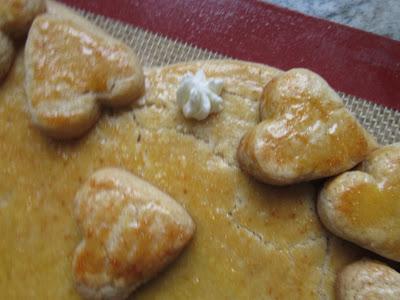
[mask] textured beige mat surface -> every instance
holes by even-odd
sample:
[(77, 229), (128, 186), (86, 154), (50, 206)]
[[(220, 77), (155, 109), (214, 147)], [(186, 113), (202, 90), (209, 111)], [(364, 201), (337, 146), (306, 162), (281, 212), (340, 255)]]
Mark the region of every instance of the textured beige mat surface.
[[(196, 60), (202, 60), (228, 58), (227, 56), (201, 49), (191, 45), (167, 38), (151, 32), (108, 18), (88, 12), (78, 11), (88, 19), (104, 29), (112, 35), (123, 40), (135, 50), (141, 59), (143, 64), (147, 66), (161, 66), (181, 62)], [(353, 96), (341, 93), (344, 101), (350, 110), (357, 116), (367, 129), (375, 135), (380, 143), (384, 144), (388, 144), (400, 141), (400, 112)]]
[[(83, 11), (78, 11), (82, 15), (117, 38), (121, 39), (134, 49), (141, 59), (143, 64), (148, 67), (161, 66), (182, 62), (197, 60), (203, 60), (227, 58), (227, 56), (209, 51), (184, 43), (164, 37), (159, 35), (106, 17)], [(379, 142), (383, 144), (390, 144), (396, 142), (400, 142), (400, 112), (353, 96), (340, 93), (348, 108), (355, 114), (366, 128), (375, 135)]]

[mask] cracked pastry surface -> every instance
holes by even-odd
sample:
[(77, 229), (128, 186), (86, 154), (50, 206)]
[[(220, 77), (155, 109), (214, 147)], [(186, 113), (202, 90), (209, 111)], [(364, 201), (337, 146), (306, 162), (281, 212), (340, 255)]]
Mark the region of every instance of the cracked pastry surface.
[(337, 235), (388, 258), (400, 262), (400, 143), (381, 147), (370, 154), (360, 165), (357, 170), (346, 172), (332, 179), (326, 183), (319, 196), (318, 203), (318, 212), (324, 225)]
[(75, 216), (84, 237), (75, 250), (73, 261), (74, 280), (81, 295), (88, 299), (124, 299), (134, 290), (142, 284), (152, 278), (176, 258), (192, 237), (195, 229), (195, 225), (185, 209), (169, 196), (152, 185), (127, 171), (115, 168), (106, 168), (97, 171), (91, 175), (78, 192), (75, 198)]
[(367, 154), (377, 147), (376, 141), (358, 122), (345, 107), (341, 99), (325, 80), (315, 73), (305, 69), (292, 69), (272, 79), (265, 87), (260, 100), (260, 112), (261, 122), (246, 134), (241, 141), (238, 151), (238, 159), (242, 169), (263, 182), (276, 185), (286, 185), (335, 175), (352, 168), (365, 158)]
[(127, 106), (136, 100), (143, 92), (144, 82), (142, 68), (134, 52), (122, 42), (114, 39), (92, 25), (76, 16), (67, 15), (60, 13), (50, 13), (39, 16), (33, 23), (27, 40), (25, 52), (26, 82), (26, 91), (33, 123), (50, 136), (61, 139), (76, 138), (88, 131), (96, 122), (100, 114), (100, 106), (116, 107)]
[[(0, 198), (0, 292), (7, 299), (80, 299), (73, 285), (71, 264), (75, 248), (81, 239), (73, 214), (73, 200), (76, 192), (82, 184), (94, 171), (107, 166), (122, 167), (148, 181), (181, 202), (196, 223), (196, 234), (179, 259), (156, 278), (133, 293), (131, 299), (204, 299), (204, 294), (209, 299), (283, 299), (288, 298), (333, 299), (335, 273), (345, 265), (360, 257), (360, 249), (330, 235), (320, 225), (314, 206), (316, 195), (313, 185), (305, 184), (284, 188), (262, 185), (241, 172), (236, 161), (236, 150), (242, 135), (259, 122), (258, 101), (264, 84), (281, 71), (265, 66), (235, 61), (214, 61), (183, 64), (146, 71), (146, 95), (130, 109), (123, 111), (106, 111), (95, 128), (81, 139), (73, 142), (57, 142), (47, 138), (31, 125), (23, 88), (23, 57), (19, 55), (17, 62), (0, 92)], [(184, 119), (175, 102), (176, 89), (180, 79), (186, 72), (194, 72), (201, 67), (209, 78), (222, 78), (224, 82), (224, 111), (201, 122)]]
[(340, 273), (336, 282), (337, 292), (337, 300), (343, 300), (369, 299), (384, 300), (394, 300), (400, 298), (400, 274), (393, 269), (381, 262), (372, 260), (364, 260), (355, 262), (345, 267)]

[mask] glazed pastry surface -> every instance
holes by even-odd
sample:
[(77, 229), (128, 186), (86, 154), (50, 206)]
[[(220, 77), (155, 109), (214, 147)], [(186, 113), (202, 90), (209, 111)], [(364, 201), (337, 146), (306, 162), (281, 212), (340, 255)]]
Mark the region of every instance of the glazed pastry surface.
[[(77, 141), (69, 142), (58, 142), (45, 136), (31, 122), (24, 91), (24, 57), (20, 54), (0, 93), (0, 278), (0, 294), (7, 300), (28, 299), (80, 299), (73, 285), (72, 259), (76, 247), (82, 239), (74, 215), (74, 196), (81, 186), (92, 173), (103, 167), (121, 167), (146, 180), (171, 196), (187, 210), (196, 224), (196, 232), (192, 241), (179, 258), (155, 279), (150, 281), (132, 295), (131, 299), (204, 299), (204, 294), (209, 299), (283, 299), (291, 298), (333, 299), (336, 271), (360, 256), (360, 250), (328, 234), (320, 225), (314, 206), (316, 195), (314, 187), (308, 184), (279, 188), (258, 183), (240, 170), (236, 160), (236, 150), (241, 137), (259, 122), (259, 100), (264, 85), (281, 71), (266, 66), (236, 61), (213, 61), (182, 64), (146, 71), (146, 95), (129, 109), (104, 112), (94, 129)], [(176, 90), (181, 77), (188, 72), (194, 73), (202, 67), (208, 78), (222, 78), (225, 82), (223, 92), (224, 110), (201, 122), (184, 119), (175, 102)]]
[(336, 282), (337, 292), (337, 300), (343, 300), (367, 299), (386, 300), (394, 300), (400, 298), (400, 274), (393, 269), (381, 262), (366, 259), (351, 264), (345, 267), (340, 273)]
[(120, 300), (125, 298), (141, 285), (155, 276), (176, 258), (193, 236), (195, 226), (190, 216), (176, 201), (149, 183), (127, 171), (117, 168), (104, 168), (93, 173), (80, 188), (75, 198), (75, 215), (83, 237), (75, 251), (73, 261), (73, 271), (75, 283), (79, 293), (85, 298), (91, 299)]
[(95, 124), (100, 114), (100, 106), (117, 107), (125, 106), (135, 101), (143, 92), (144, 82), (142, 68), (136, 56), (130, 48), (123, 43), (112, 38), (100, 30), (77, 17), (62, 16), (49, 13), (36, 18), (29, 33), (25, 53), (26, 83), (26, 91), (33, 123), (50, 136), (60, 139), (80, 137)]
[(400, 262), (400, 143), (383, 147), (371, 153), (362, 163), (357, 170), (344, 173), (326, 183), (319, 196), (318, 203), (318, 209), (322, 222), (335, 234), (381, 255)]
[(27, 34), (32, 22), (36, 16), (46, 11), (46, 0), (2, 0), (0, 3), (0, 30), (14, 38), (20, 38)]
[(376, 141), (359, 123), (355, 117), (351, 115), (338, 95), (328, 84), (324, 79), (317, 74), (305, 69), (291, 69), (270, 81), (265, 87), (260, 102), (260, 112), (261, 122), (246, 134), (241, 141), (238, 151), (238, 159), (243, 170), (263, 182), (276, 185), (285, 185), (327, 177), (349, 170), (360, 162), (373, 150), (377, 147)]
[(9, 71), (14, 59), (15, 51), (12, 39), (18, 39), (26, 35), (34, 18), (45, 11), (46, 7), (44, 0), (2, 0), (0, 3), (0, 84)]

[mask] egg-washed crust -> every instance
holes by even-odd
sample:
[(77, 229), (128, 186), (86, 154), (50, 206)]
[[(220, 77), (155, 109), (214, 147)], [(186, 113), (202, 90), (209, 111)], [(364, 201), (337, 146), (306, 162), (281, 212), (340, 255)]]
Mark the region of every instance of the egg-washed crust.
[[(109, 166), (121, 167), (139, 176), (170, 195), (186, 208), (196, 224), (196, 233), (193, 240), (175, 263), (132, 295), (136, 299), (204, 299), (204, 294), (209, 299), (267, 299), (276, 298), (333, 299), (336, 271), (360, 256), (360, 250), (328, 234), (319, 223), (314, 206), (316, 194), (313, 185), (305, 184), (282, 188), (260, 184), (240, 170), (236, 159), (236, 151), (241, 137), (259, 122), (259, 99), (264, 85), (281, 71), (267, 66), (231, 60), (194, 62), (146, 70), (146, 94), (131, 109), (105, 112), (93, 130), (79, 140), (67, 143), (56, 142), (43, 136), (36, 127), (31, 126), (23, 86), (23, 60), (20, 56), (0, 92), (0, 195), (0, 254), (0, 279), (0, 292), (7, 300), (26, 299), (80, 299), (73, 285), (71, 264), (74, 251), (82, 238), (77, 227), (73, 212), (73, 198), (87, 177), (96, 170)], [(185, 119), (176, 105), (175, 93), (180, 78), (187, 72), (195, 72), (202, 67), (208, 78), (221, 78), (225, 81), (223, 90), (224, 110), (201, 122)], [(10, 127), (10, 115), (13, 121)]]
[(100, 114), (100, 106), (115, 107), (127, 106), (143, 94), (144, 84), (143, 71), (138, 59), (132, 50), (122, 42), (114, 39), (98, 28), (81, 18), (61, 10), (57, 10), (50, 4), (48, 13), (36, 18), (31, 28), (26, 45), (25, 54), (26, 74), (26, 91), (33, 123), (50, 136), (60, 139), (76, 138), (88, 131), (96, 122)]
[(400, 261), (400, 159), (400, 143), (384, 146), (370, 154), (356, 170), (347, 172), (327, 182), (319, 195), (318, 204), (318, 211), (322, 221), (327, 228), (337, 235), (388, 258)]
[(15, 53), (14, 46), (10, 38), (18, 38), (26, 35), (33, 20), (36, 16), (44, 12), (46, 8), (45, 1), (39, 0), (2, 0), (0, 3), (0, 85), (7, 74), (12, 65)]
[(35, 17), (40, 14), (46, 11), (46, 0), (2, 0), (0, 3), (0, 30), (7, 34), (13, 38), (20, 38), (26, 35)]
[(238, 149), (238, 159), (243, 170), (261, 181), (271, 184), (280, 185), (285, 185), (332, 176), (352, 168), (366, 157), (377, 145), (374, 139), (347, 110), (339, 96), (320, 76), (306, 69), (293, 69), (276, 77), (267, 84), (261, 97), (260, 106), (261, 123), (247, 133), (243, 138)]
[(367, 259), (366, 259), (352, 263), (345, 267), (338, 276), (336, 283), (336, 300), (377, 299), (393, 300), (400, 299), (400, 274), (393, 269), (381, 262)]
[(195, 226), (189, 214), (173, 199), (149, 183), (122, 169), (108, 168), (99, 170), (92, 174), (79, 190), (75, 198), (75, 215), (84, 238), (77, 247), (74, 254), (73, 265), (74, 277), (78, 290), (84, 298), (91, 299), (119, 300), (124, 299), (135, 289), (153, 277), (175, 259), (192, 237)]

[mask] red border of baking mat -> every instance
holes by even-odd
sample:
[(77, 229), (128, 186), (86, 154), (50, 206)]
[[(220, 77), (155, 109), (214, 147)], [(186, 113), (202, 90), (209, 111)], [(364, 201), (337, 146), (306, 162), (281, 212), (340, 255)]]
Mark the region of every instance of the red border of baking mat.
[(313, 70), (322, 75), (337, 90), (400, 110), (400, 42), (324, 20), (311, 17), (283, 8), (254, 0), (61, 0), (67, 4), (128, 23), (191, 44), (235, 58), (263, 63), (283, 69), (298, 67), (305, 67)]

